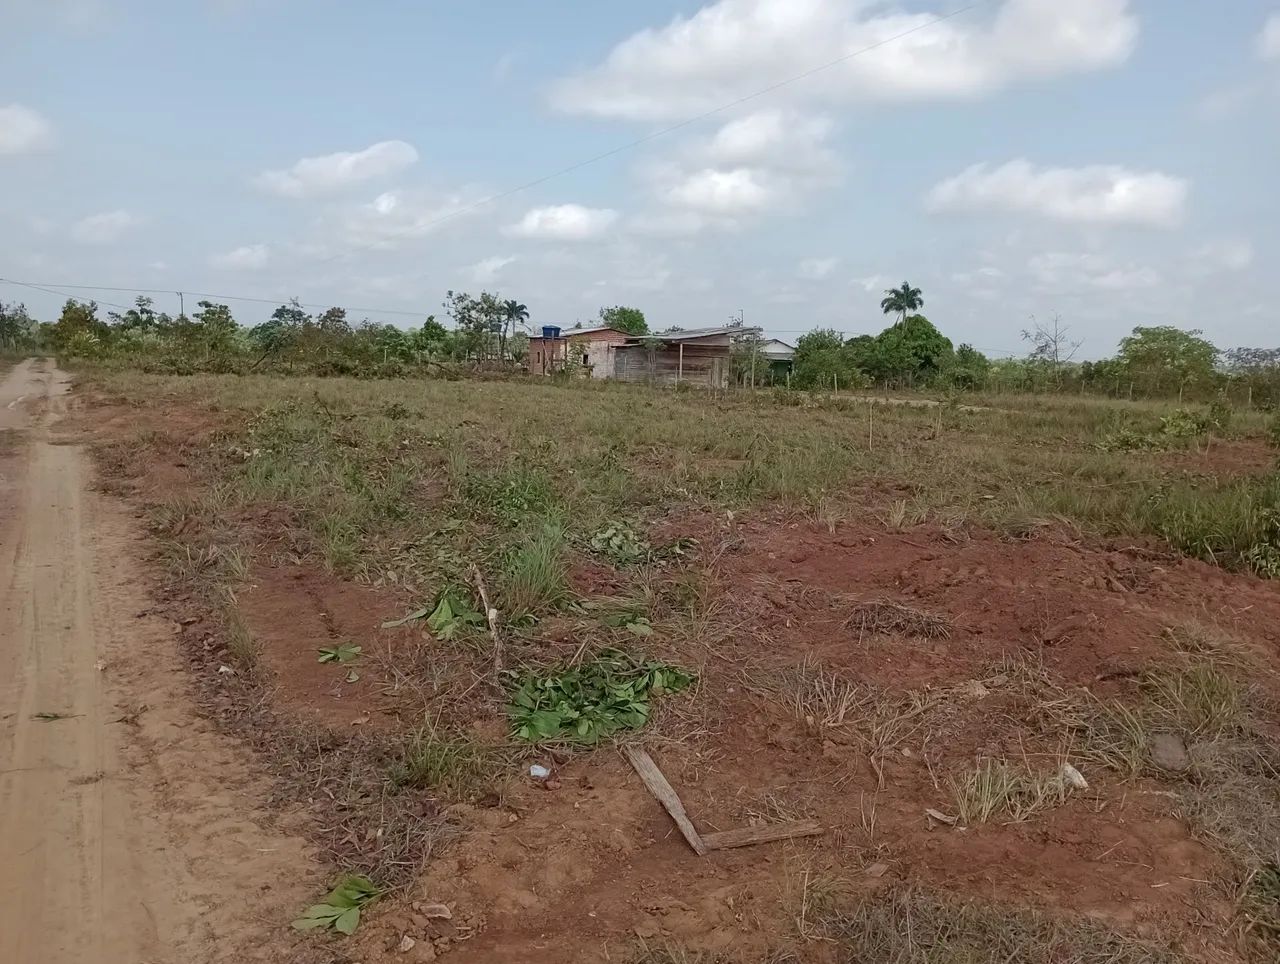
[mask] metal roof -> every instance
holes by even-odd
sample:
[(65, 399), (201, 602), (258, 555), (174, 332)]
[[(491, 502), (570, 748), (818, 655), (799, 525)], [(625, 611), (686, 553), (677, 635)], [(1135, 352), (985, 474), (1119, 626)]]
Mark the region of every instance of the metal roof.
[(639, 338), (654, 338), (666, 341), (679, 341), (721, 335), (761, 334), (762, 329), (757, 327), (729, 326), (707, 328), (689, 329), (672, 332), (652, 332), (646, 335), (632, 337)]

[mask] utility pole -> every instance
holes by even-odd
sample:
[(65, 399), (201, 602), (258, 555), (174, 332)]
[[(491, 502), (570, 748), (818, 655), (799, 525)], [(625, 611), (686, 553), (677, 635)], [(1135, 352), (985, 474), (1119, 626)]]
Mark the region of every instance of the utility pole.
[(183, 292), (179, 291), (180, 292), (176, 292), (180, 300), (180, 313), (179, 317), (185, 318), (185, 301)]

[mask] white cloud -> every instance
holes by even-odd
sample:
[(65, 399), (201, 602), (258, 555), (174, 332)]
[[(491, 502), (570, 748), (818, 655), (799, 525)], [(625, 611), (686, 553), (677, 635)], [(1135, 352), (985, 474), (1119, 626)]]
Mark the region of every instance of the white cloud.
[(99, 245), (114, 243), (128, 231), (142, 222), (142, 218), (126, 210), (116, 210), (88, 216), (76, 222), (71, 226), (70, 233), (71, 239), (79, 243)]
[(357, 152), (339, 152), (327, 155), (300, 159), (290, 169), (265, 171), (255, 179), (260, 188), (283, 196), (301, 198), (333, 193), (368, 180), (388, 176), (399, 172), (416, 163), (419, 157), (417, 150), (410, 144), (397, 140), (376, 143)]
[(728, 170), (708, 168), (693, 172), (668, 189), (664, 198), (670, 203), (706, 214), (732, 216), (757, 212), (770, 205), (775, 199), (776, 189), (767, 183), (766, 175), (755, 169), (742, 167)]
[(652, 233), (691, 234), (711, 226), (734, 227), (746, 216), (797, 211), (807, 193), (836, 181), (839, 164), (826, 143), (833, 127), (828, 119), (787, 110), (769, 109), (748, 114), (727, 122), (711, 136), (684, 144), (668, 161), (651, 163), (641, 173), (667, 211), (641, 217), (642, 229)]
[(1265, 60), (1275, 60), (1280, 59), (1280, 13), (1274, 13), (1269, 17), (1259, 34), (1257, 41), (1257, 50), (1260, 57)]
[(994, 211), (1037, 215), (1070, 222), (1121, 223), (1168, 227), (1177, 224), (1183, 216), (1189, 185), (1187, 180), (1156, 171), (1136, 171), (1115, 165), (1098, 165), (1075, 168), (1038, 168), (1022, 158), (995, 168), (980, 163), (936, 185), (927, 195), (927, 205), (935, 211)]
[(210, 262), (213, 267), (226, 270), (259, 270), (265, 267), (270, 259), (270, 248), (264, 244), (253, 244), (239, 247), (227, 252), (210, 257)]
[(49, 121), (36, 111), (19, 104), (11, 104), (0, 108), (0, 155), (12, 155), (29, 153), (45, 149), (52, 145), (53, 138), (53, 128)]
[(881, 290), (886, 288), (888, 280), (885, 276), (874, 274), (853, 279), (853, 283), (861, 288), (868, 293)]
[(1200, 246), (1192, 255), (1197, 266), (1232, 271), (1243, 271), (1253, 264), (1255, 253), (1252, 243), (1246, 239), (1219, 239)]
[(801, 261), (797, 269), (798, 276), (803, 279), (816, 281), (827, 278), (834, 270), (838, 263), (838, 259), (834, 257), (808, 259)]
[(502, 269), (517, 260), (514, 256), (493, 256), (482, 260), (465, 269), (473, 281), (478, 284), (488, 284), (494, 282)]
[(528, 211), (519, 222), (504, 229), (504, 233), (517, 237), (570, 241), (588, 240), (600, 236), (617, 220), (618, 212), (611, 209), (590, 208), (575, 203), (534, 208)]
[(615, 45), (602, 64), (561, 81), (551, 89), (552, 104), (567, 112), (642, 120), (681, 118), (704, 111), (840, 58), (849, 59), (778, 92), (792, 99), (841, 103), (912, 99), (956, 99), (986, 93), (1025, 79), (1107, 68), (1126, 61), (1135, 44), (1139, 28), (1126, 0), (1005, 0), (994, 16), (957, 18), (935, 23), (938, 13), (906, 13), (864, 0), (717, 0), (689, 16), (676, 16), (666, 27), (645, 29)]
[(1097, 253), (1044, 252), (1029, 259), (1028, 267), (1034, 279), (1046, 289), (1074, 291), (1086, 287), (1115, 292), (1152, 289), (1160, 286), (1163, 281), (1162, 275), (1151, 266), (1133, 263), (1116, 264)]
[(370, 201), (359, 203), (346, 202), (324, 209), (307, 235), (307, 239), (295, 246), (298, 253), (309, 258), (329, 258), (365, 249), (392, 250), (406, 242), (421, 238), (475, 210), (477, 196), (471, 192), (444, 194), (419, 190), (386, 191)]

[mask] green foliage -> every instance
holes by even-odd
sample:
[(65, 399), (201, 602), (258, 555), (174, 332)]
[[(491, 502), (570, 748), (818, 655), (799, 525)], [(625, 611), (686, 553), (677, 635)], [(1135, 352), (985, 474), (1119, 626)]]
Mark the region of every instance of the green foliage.
[(351, 643), (343, 643), (336, 646), (319, 648), (317, 661), (321, 663), (335, 662), (341, 664), (345, 664), (353, 662), (361, 655), (362, 647)]
[(1171, 326), (1135, 327), (1132, 334), (1121, 341), (1117, 361), (1131, 380), (1153, 393), (1172, 390), (1176, 392), (1189, 385), (1206, 384), (1212, 380), (1220, 351), (1203, 337), (1199, 330), (1184, 331)]
[(628, 566), (648, 561), (652, 552), (652, 545), (641, 537), (629, 526), (624, 523), (615, 522), (608, 525), (594, 533), (590, 538), (589, 545), (592, 551), (606, 558), (616, 566)]
[(886, 297), (881, 301), (882, 311), (886, 314), (900, 314), (900, 321), (905, 321), (910, 313), (918, 311), (924, 304), (921, 289), (913, 287), (905, 280), (899, 288), (885, 290)]
[(549, 515), (558, 502), (553, 485), (545, 472), (525, 462), (518, 462), (503, 469), (485, 472), (468, 472), (463, 483), (465, 497), (484, 516), (502, 525), (513, 527)]
[(5, 304), (0, 301), (0, 350), (15, 350), (34, 346), (37, 339), (37, 325), (27, 312), (24, 304)]
[(427, 617), (427, 625), (438, 640), (449, 640), (472, 627), (485, 625), (486, 619), (485, 615), (475, 610), (468, 600), (460, 599), (453, 593), (447, 591), (442, 593), (435, 608)]
[(297, 930), (332, 929), (345, 935), (353, 935), (359, 924), (362, 910), (381, 897), (382, 891), (365, 876), (351, 875), (345, 877), (331, 890), (322, 903), (311, 906), (291, 925)]
[(563, 602), (567, 595), (568, 563), (566, 555), (567, 537), (565, 530), (558, 524), (545, 524), (529, 537), (521, 540), (507, 555), (502, 575), (501, 597), (509, 618), (519, 619), (553, 609)]
[(1206, 411), (1201, 412), (1180, 408), (1160, 417), (1158, 427), (1153, 431), (1144, 432), (1129, 424), (1123, 424), (1105, 435), (1099, 443), (1099, 448), (1104, 451), (1135, 451), (1167, 449), (1181, 442), (1202, 437), (1212, 430), (1224, 430), (1230, 421), (1231, 411), (1218, 401)]
[(393, 764), (390, 771), (391, 780), (398, 786), (432, 790), (443, 793), (464, 794), (472, 790), (479, 781), (488, 774), (495, 762), (493, 751), (460, 734), (448, 732), (428, 722), (415, 731), (406, 742), (400, 759)]
[(797, 388), (829, 390), (841, 383), (847, 386), (854, 383), (854, 377), (857, 369), (842, 337), (838, 332), (830, 329), (815, 329), (797, 339), (793, 365), (793, 382)]
[(681, 691), (691, 685), (695, 677), (683, 669), (657, 661), (640, 662), (622, 651), (606, 650), (590, 662), (545, 673), (530, 671), (508, 673), (511, 685), (510, 704), (507, 708), (516, 736), (532, 742), (563, 741), (592, 744), (621, 730), (632, 730), (642, 728), (649, 719), (651, 698)]
[(643, 335), (648, 334), (649, 330), (645, 316), (641, 310), (634, 308), (621, 306), (602, 307), (599, 312), (600, 323), (635, 335)]

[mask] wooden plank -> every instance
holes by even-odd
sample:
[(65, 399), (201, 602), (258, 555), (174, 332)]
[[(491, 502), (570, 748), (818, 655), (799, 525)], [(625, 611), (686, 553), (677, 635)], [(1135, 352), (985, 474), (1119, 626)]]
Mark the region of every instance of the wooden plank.
[(818, 835), (824, 832), (824, 828), (817, 822), (809, 820), (744, 828), (708, 834), (702, 837), (702, 842), (708, 851), (741, 847), (793, 838)]
[(681, 801), (675, 791), (647, 752), (638, 746), (624, 745), (622, 749), (627, 758), (650, 792), (664, 807), (694, 852), (700, 856), (705, 855), (707, 847), (689, 819)]

